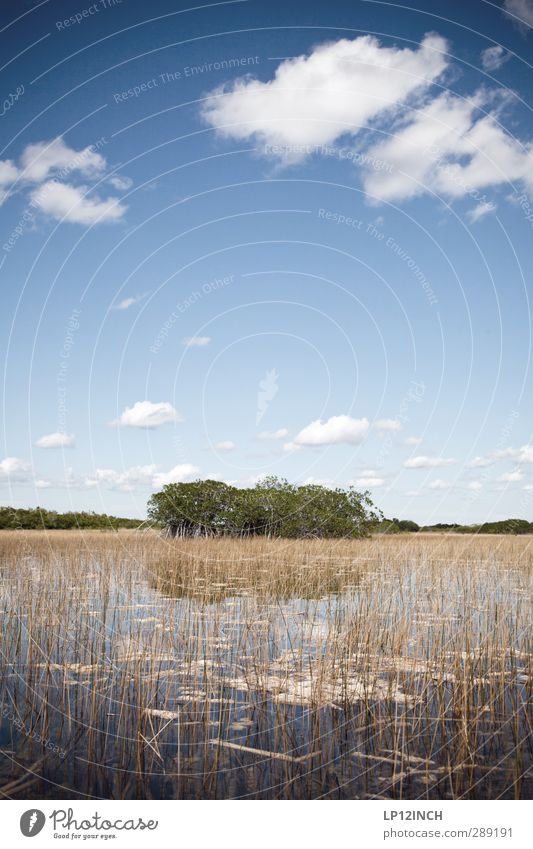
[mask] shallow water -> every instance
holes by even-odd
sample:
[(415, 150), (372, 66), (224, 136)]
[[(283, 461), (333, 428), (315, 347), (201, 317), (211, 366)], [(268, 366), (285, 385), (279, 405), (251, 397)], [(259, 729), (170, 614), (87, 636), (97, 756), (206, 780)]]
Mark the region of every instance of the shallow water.
[(194, 570), (149, 556), (121, 558), (110, 548), (86, 557), (15, 555), (3, 557), (0, 578), (3, 631), (2, 650), (1, 779), (6, 796), (34, 798), (530, 798), (533, 787), (532, 741), (528, 733), (531, 702), (531, 661), (527, 628), (531, 591), (528, 569), (508, 567), (502, 558), (467, 564), (428, 565), (421, 553), (389, 563), (381, 557), (329, 559), (290, 565), (278, 574), (275, 569), (204, 564)]

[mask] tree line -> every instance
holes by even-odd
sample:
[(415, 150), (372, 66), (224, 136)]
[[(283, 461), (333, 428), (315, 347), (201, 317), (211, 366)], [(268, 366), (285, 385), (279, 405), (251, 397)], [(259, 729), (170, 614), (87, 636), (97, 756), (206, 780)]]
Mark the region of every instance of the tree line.
[(441, 533), (446, 532), (468, 534), (478, 533), (485, 534), (510, 534), (514, 535), (533, 534), (533, 523), (523, 519), (512, 519), (467, 525), (456, 523), (438, 523), (431, 525), (419, 525), (411, 520), (383, 519), (374, 526), (375, 533), (394, 534), (404, 532), (428, 532)]
[(121, 518), (110, 515), (84, 511), (78, 512), (69, 512), (61, 513), (38, 507), (30, 509), (7, 507), (0, 507), (0, 530), (37, 529), (60, 529), (65, 530), (77, 528), (86, 529), (102, 529), (135, 528), (142, 524), (140, 520)]
[(318, 537), (362, 537), (370, 534), (375, 523), (380, 521), (382, 515), (374, 506), (367, 492), (360, 492), (354, 489), (332, 489), (317, 485), (294, 485), (283, 479), (271, 476), (264, 479), (251, 488), (238, 488), (219, 481), (209, 480), (170, 484), (151, 497), (148, 504), (148, 516), (152, 522), (167, 529), (168, 535), (181, 537), (200, 536), (271, 536), (291, 538)]

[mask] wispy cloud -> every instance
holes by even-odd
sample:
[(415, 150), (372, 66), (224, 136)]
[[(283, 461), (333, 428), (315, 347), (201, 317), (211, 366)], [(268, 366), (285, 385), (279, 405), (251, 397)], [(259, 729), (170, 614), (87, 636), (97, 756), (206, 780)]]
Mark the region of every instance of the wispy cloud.
[(113, 305), (112, 309), (121, 311), (126, 310), (142, 301), (144, 299), (151, 293), (149, 292), (145, 292), (143, 293), (128, 297)]
[(513, 19), (518, 24), (525, 29), (533, 27), (533, 0), (504, 0), (503, 8)]
[(395, 432), (400, 431), (402, 427), (400, 422), (396, 419), (382, 419), (375, 421), (372, 425), (373, 428), (379, 431), (388, 432)]
[(186, 337), (182, 340), (184, 345), (187, 347), (204, 347), (208, 345), (211, 341), (211, 337), (207, 336), (194, 336), (190, 337)]
[(500, 45), (496, 45), (487, 48), (481, 52), (481, 60), (483, 69), (489, 73), (498, 69), (511, 58), (511, 54)]
[(467, 213), (469, 220), (474, 223), (488, 215), (496, 212), (498, 206), (492, 202), (487, 201), (485, 202), (481, 202)]
[(269, 430), (262, 431), (257, 434), (257, 439), (266, 441), (273, 440), (273, 441), (282, 439), (288, 436), (289, 432), (288, 428), (280, 428), (273, 431), (267, 431)]

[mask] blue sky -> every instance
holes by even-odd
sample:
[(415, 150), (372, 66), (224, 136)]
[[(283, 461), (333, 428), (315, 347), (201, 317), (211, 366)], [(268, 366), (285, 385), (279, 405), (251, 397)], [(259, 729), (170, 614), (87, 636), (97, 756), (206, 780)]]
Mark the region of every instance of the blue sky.
[(196, 7), (167, 1), (3, 3), (0, 20), (3, 63), (2, 149), (0, 156), (3, 404), (0, 503), (143, 516), (148, 495), (165, 483), (211, 476), (245, 486), (268, 473), (331, 485), (367, 487), (384, 513), (425, 522), (530, 517), (533, 511), (533, 450), (530, 365), (533, 198), (533, 125), (530, 106), (533, 9), (532, 1), (424, 3), (422, 11), (380, 2), (281, 3), (231, 2)]

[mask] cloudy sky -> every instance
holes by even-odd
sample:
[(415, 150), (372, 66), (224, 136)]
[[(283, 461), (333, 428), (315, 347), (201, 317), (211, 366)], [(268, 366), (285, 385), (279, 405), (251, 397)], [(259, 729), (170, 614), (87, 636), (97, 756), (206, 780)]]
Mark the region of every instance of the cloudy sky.
[(246, 486), (268, 473), (302, 481), (369, 489), (384, 513), (425, 522), (533, 517), (533, 462), (530, 293), (533, 265), (533, 124), (530, 105), (533, 50), (533, 0), (425, 2), (417, 9), (371, 0), (319, 3), (242, 0), (196, 6), (171, 1), (5, 2), (0, 13), (3, 64), (2, 147), (0, 154), (3, 443), (0, 455), (0, 503), (143, 516), (150, 492), (169, 482), (211, 477)]

